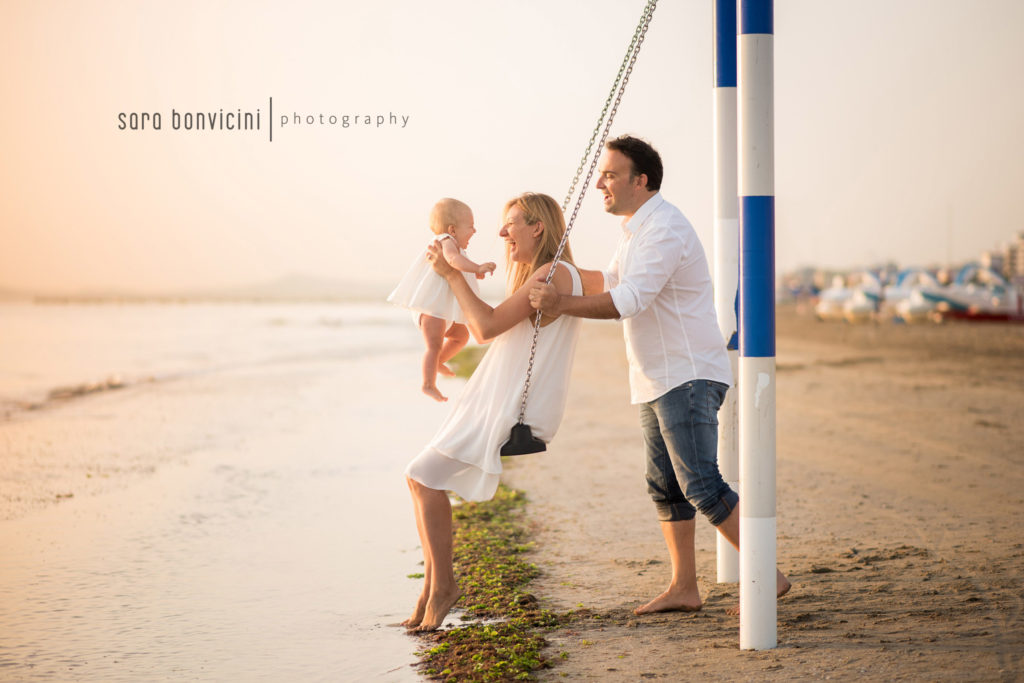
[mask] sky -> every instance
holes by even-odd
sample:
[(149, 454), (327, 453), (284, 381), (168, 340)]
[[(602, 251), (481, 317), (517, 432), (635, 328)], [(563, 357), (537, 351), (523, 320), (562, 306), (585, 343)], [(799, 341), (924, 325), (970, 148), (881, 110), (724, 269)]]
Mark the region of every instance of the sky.
[[(464, 200), (474, 209), (477, 233), (469, 247), (470, 258), (503, 262), (503, 245), (497, 234), (503, 201), (529, 189), (563, 199), (644, 5), (644, 0), (485, 0), (350, 2), (245, 0), (149, 2), (118, 0), (5, 0), (0, 5), (0, 183), (0, 288), (39, 293), (118, 290), (142, 293), (245, 285), (297, 274), (344, 280), (371, 290), (396, 282), (430, 237), (426, 220), (432, 203), (445, 195)], [(909, 266), (968, 260), (1011, 239), (1024, 228), (1024, 92), (1022, 88), (1024, 4), (1017, 0), (775, 0), (775, 139), (777, 272), (803, 265), (852, 268), (890, 259)], [(611, 133), (643, 136), (658, 148), (666, 164), (663, 194), (691, 219), (713, 263), (711, 0), (661, 0)], [(586, 267), (605, 266), (619, 233), (619, 219), (602, 213), (597, 192), (590, 191), (571, 238), (577, 262)], [(174, 130), (173, 114), (260, 111), (261, 130)], [(121, 115), (161, 113), (161, 129), (118, 129)]]

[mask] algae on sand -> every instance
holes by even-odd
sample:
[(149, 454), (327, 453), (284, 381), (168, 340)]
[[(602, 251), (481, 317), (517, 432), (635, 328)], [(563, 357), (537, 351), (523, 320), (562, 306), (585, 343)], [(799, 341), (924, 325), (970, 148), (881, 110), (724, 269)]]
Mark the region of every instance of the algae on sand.
[(449, 681), (506, 681), (531, 679), (533, 672), (549, 665), (539, 652), (547, 643), (539, 631), (557, 625), (558, 616), (539, 607), (536, 598), (524, 589), (539, 572), (536, 566), (522, 557), (531, 547), (523, 517), (525, 498), (523, 493), (501, 485), (492, 501), (464, 504), (453, 507), (455, 569), (463, 594), (458, 604), (464, 607), (469, 618), (493, 620), (488, 623), (477, 623), (432, 633), (426, 637), (432, 645), (421, 654), (421, 669), (428, 677)]

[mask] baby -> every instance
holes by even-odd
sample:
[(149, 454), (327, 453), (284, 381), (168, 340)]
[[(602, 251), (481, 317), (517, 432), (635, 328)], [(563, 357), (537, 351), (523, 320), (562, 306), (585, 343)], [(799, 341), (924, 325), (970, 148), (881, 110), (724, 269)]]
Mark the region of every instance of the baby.
[[(469, 335), (463, 314), (453, 293), (445, 280), (434, 272), (432, 265), (421, 252), (387, 300), (419, 313), (417, 320), (426, 345), (422, 366), (422, 391), (439, 402), (448, 400), (437, 388), (436, 377), (439, 372), (447, 377), (455, 374), (444, 364), (468, 343)], [(475, 231), (472, 211), (466, 203), (445, 197), (436, 203), (430, 212), (430, 228), (440, 242), (445, 259), (455, 268), (463, 272), (475, 291), (476, 281), (495, 270), (496, 264), (492, 262), (477, 264), (465, 256), (465, 250)]]

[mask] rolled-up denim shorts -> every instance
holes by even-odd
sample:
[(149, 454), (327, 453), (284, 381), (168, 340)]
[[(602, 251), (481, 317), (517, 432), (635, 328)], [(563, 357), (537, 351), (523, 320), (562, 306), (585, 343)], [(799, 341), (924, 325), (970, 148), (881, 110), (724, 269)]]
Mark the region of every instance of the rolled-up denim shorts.
[(717, 414), (729, 386), (710, 380), (692, 380), (673, 389), (655, 400), (640, 405), (640, 415), (646, 454), (646, 478), (649, 492), (655, 504), (660, 521), (693, 520), (697, 509), (715, 526), (721, 524), (738, 504), (739, 496), (722, 480), (717, 461), (718, 422)]

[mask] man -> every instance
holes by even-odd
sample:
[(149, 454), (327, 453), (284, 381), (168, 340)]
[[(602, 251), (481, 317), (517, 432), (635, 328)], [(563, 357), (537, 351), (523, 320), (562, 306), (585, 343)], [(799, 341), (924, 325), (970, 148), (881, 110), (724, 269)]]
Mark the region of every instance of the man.
[[(639, 405), (646, 454), (648, 490), (654, 502), (671, 559), (672, 575), (668, 590), (634, 611), (638, 614), (675, 610), (698, 611), (702, 605), (696, 581), (694, 535), (697, 509), (735, 546), (739, 547), (738, 495), (722, 480), (717, 463), (717, 413), (732, 378), (726, 349), (716, 320), (711, 279), (701, 243), (686, 217), (660, 195), (663, 166), (658, 153), (646, 142), (628, 135), (608, 141), (600, 165), (596, 188), (602, 191), (605, 212), (623, 217), (621, 240), (607, 271), (583, 271), (585, 291), (600, 293), (583, 296), (561, 296), (550, 286), (538, 281), (530, 291), (531, 306), (548, 314), (623, 320), (632, 402)], [(786, 577), (777, 571), (777, 594), (783, 595), (791, 587)]]

